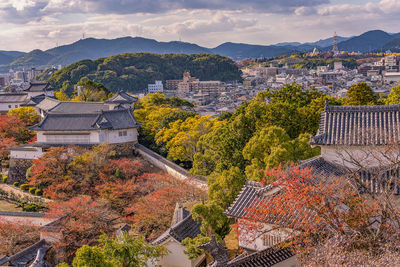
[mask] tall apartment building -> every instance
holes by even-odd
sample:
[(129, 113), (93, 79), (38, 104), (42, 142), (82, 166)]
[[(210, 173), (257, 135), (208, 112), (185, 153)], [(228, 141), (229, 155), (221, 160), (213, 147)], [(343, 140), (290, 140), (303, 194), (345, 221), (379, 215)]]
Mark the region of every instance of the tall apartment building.
[(194, 77), (191, 77), (190, 73), (188, 72), (184, 72), (183, 76), (183, 80), (182, 81), (178, 83), (178, 87), (177, 91), (180, 95), (192, 92), (197, 93), (202, 92), (203, 94), (207, 94), (211, 97), (217, 95), (220, 90), (223, 86), (223, 83), (220, 81), (200, 81)]
[(399, 67), (398, 63), (397, 56), (393, 55), (390, 55), (385, 57), (385, 70), (388, 72), (397, 72), (399, 71)]
[(155, 83), (153, 84), (148, 84), (148, 93), (154, 93), (163, 92), (163, 85), (162, 81), (155, 81)]

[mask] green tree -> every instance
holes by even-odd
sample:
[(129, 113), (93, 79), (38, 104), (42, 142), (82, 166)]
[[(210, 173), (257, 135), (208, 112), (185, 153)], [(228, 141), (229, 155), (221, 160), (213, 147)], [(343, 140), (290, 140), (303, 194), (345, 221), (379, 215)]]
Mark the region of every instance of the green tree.
[(246, 167), (246, 175), (249, 179), (256, 180), (260, 180), (263, 176), (262, 170), (266, 168), (270, 168), (278, 166), (280, 164), (284, 164), (294, 162), (298, 160), (306, 159), (316, 155), (320, 152), (316, 149), (312, 149), (308, 143), (309, 139), (309, 135), (305, 134), (300, 135), (298, 138), (291, 140), (285, 130), (276, 126), (272, 126), (265, 128), (255, 134), (248, 142), (243, 150), (243, 155), (245, 159), (252, 163)]
[(72, 101), (99, 102), (103, 101), (110, 97), (110, 92), (103, 84), (87, 79), (83, 81), (82, 81), (77, 84), (77, 86), (75, 94), (76, 94), (72, 99)]
[(100, 245), (91, 247), (86, 245), (78, 249), (75, 257), (73, 261), (73, 267), (100, 266), (127, 267), (138, 267), (147, 266), (149, 261), (154, 263), (157, 259), (167, 254), (167, 250), (161, 246), (153, 246), (147, 244), (143, 237), (134, 237), (125, 232), (124, 231), (121, 235), (114, 238), (107, 237), (104, 233), (99, 239)]
[(398, 85), (393, 87), (387, 98), (386, 97), (385, 101), (384, 101), (386, 105), (397, 104), (400, 102), (400, 81)]
[(224, 209), (228, 208), (230, 204), (234, 201), (237, 195), (240, 191), (244, 184), (246, 179), (242, 171), (237, 167), (232, 167), (228, 170), (224, 170), (221, 174), (216, 174), (213, 176), (209, 177), (209, 200), (216, 204)]
[(187, 256), (188, 254), (189, 259), (195, 259), (202, 255), (202, 254), (206, 252), (202, 249), (199, 249), (198, 246), (209, 242), (210, 241), (210, 237), (205, 236), (201, 235), (196, 236), (198, 237), (193, 238), (193, 239), (188, 237), (184, 239), (181, 243), (185, 248), (184, 252)]
[(194, 220), (201, 224), (201, 232), (207, 236), (215, 235), (222, 239), (230, 232), (230, 222), (228, 218), (224, 213), (225, 210), (216, 204), (211, 202), (209, 203), (199, 203), (193, 206), (191, 213)]
[(376, 105), (377, 103), (377, 98), (371, 87), (366, 84), (366, 83), (362, 82), (351, 86), (348, 91), (346, 95), (345, 101), (345, 105), (351, 106), (356, 105)]

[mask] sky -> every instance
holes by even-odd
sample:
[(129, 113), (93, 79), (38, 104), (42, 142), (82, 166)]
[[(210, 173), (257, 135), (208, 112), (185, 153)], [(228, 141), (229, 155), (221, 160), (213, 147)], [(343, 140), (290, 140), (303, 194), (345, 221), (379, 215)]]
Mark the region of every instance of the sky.
[(331, 37), (335, 31), (341, 36), (349, 36), (358, 35), (369, 30), (379, 29), (389, 32), (400, 32), (400, 0), (150, 0), (0, 0), (0, 50), (30, 51), (34, 49), (44, 50), (60, 45), (72, 43), (84, 37), (103, 38), (109, 39), (127, 36), (139, 36), (164, 41), (180, 40), (211, 48), (225, 42), (236, 42), (267, 45), (282, 42), (308, 42)]

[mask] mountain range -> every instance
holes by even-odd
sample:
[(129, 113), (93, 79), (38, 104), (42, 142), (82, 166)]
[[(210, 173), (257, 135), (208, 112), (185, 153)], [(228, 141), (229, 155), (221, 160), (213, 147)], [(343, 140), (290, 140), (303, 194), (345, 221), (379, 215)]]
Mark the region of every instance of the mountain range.
[[(148, 39), (140, 37), (123, 37), (114, 39), (101, 39), (89, 38), (80, 40), (70, 44), (57, 47), (43, 51), (37, 49), (27, 53), (15, 51), (0, 51), (0, 64), (3, 68), (34, 67), (50, 65), (67, 65), (83, 59), (95, 59), (123, 53), (149, 52), (161, 54), (176, 53), (190, 54), (205, 53), (217, 54), (229, 57), (235, 60), (239, 60), (249, 58), (272, 57), (298, 52), (305, 52), (312, 51), (315, 47), (322, 51), (327, 51), (332, 49), (333, 37), (309, 43), (289, 42), (272, 45), (258, 45), (239, 43), (226, 42), (214, 48), (207, 48), (191, 43), (177, 41), (165, 42), (160, 42), (152, 39)], [(379, 30), (372, 30), (364, 33), (358, 36), (346, 37), (338, 36), (338, 46), (341, 51), (354, 51), (363, 52), (387, 50), (392, 50), (396, 51), (400, 50), (400, 33), (389, 33)]]

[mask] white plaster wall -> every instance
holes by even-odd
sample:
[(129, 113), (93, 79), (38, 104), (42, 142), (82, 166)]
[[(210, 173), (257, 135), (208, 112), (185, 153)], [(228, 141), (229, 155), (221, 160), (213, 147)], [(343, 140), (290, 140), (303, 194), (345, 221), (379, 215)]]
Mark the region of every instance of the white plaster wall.
[(184, 254), (184, 247), (179, 243), (175, 240), (171, 238), (170, 238), (165, 242), (163, 244), (169, 252), (166, 256), (162, 257), (156, 264), (150, 264), (149, 266), (175, 267), (194, 267), (196, 266), (204, 259), (205, 255), (203, 255), (194, 260), (190, 260), (186, 254)]
[(264, 224), (262, 229), (256, 234), (257, 238), (254, 239), (249, 237), (246, 233), (246, 231), (239, 231), (240, 233), (238, 237), (239, 243), (239, 247), (246, 248), (251, 250), (260, 251), (261, 251), (271, 246), (264, 246), (263, 241), (263, 237), (266, 233), (267, 234), (278, 236), (282, 238), (282, 241), (288, 238), (292, 235), (293, 230), (292, 232), (290, 229), (285, 229), (279, 228), (281, 229), (271, 230), (277, 227), (276, 226), (271, 224)]
[[(0, 112), (4, 112), (2, 113), (9, 111), (11, 109), (17, 108), (23, 103), (21, 102), (15, 102), (11, 103), (0, 103)], [(11, 108), (9, 106), (10, 104)]]
[(345, 167), (353, 169), (359, 168), (354, 164), (355, 159), (360, 162), (363, 167), (376, 167), (389, 164), (390, 160), (391, 159), (397, 162), (396, 158), (400, 155), (400, 151), (393, 149), (388, 151), (386, 146), (321, 146), (321, 155), (326, 161), (345, 166)]
[[(106, 134), (108, 139), (106, 141), (111, 144), (120, 143), (133, 142), (137, 141), (138, 134), (137, 129), (138, 128), (134, 128), (130, 129), (112, 130), (106, 130), (107, 132)], [(127, 136), (119, 136), (119, 132), (124, 132), (122, 131), (127, 131)]]
[(34, 148), (36, 149), (35, 151), (13, 150), (10, 151), (10, 156), (11, 158), (20, 159), (37, 159), (41, 157), (44, 153), (43, 153), (41, 148)]

